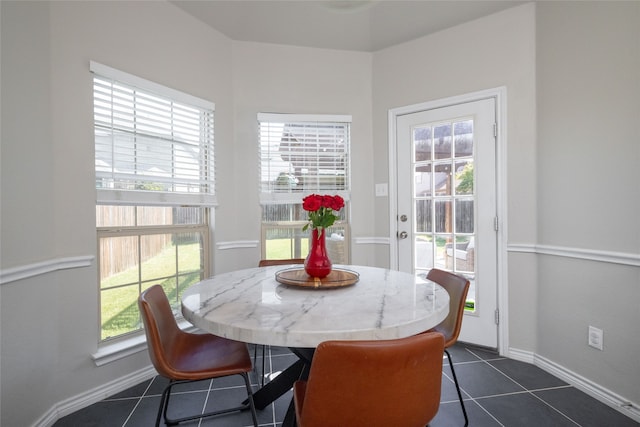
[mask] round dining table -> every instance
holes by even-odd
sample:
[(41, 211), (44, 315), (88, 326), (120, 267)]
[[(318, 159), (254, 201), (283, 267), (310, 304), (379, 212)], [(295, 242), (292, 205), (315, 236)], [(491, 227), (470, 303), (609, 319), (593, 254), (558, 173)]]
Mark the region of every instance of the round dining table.
[(321, 342), (329, 340), (382, 340), (408, 337), (430, 329), (444, 320), (449, 310), (449, 295), (440, 285), (408, 273), (376, 267), (352, 265), (335, 265), (333, 270), (350, 280), (316, 282), (316, 286), (307, 282), (284, 280), (288, 273), (299, 272), (301, 265), (284, 265), (246, 269), (219, 274), (191, 286), (182, 293), (182, 311), (184, 318), (197, 327), (212, 334), (247, 343), (289, 347), (300, 359), (254, 394), (256, 407), (262, 409), (290, 389), (296, 380), (304, 377), (309, 367), (314, 348)]

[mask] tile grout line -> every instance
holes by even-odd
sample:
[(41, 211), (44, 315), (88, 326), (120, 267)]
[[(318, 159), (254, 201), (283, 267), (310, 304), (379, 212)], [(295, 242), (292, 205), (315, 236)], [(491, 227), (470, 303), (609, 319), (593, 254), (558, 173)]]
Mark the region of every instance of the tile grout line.
[[(470, 396), (472, 401), (477, 405), (492, 419), (496, 422), (502, 427), (505, 427), (503, 423), (499, 420), (486, 408), (479, 402), (468, 393), (465, 391), (466, 394)], [(476, 357), (482, 362), (487, 363), (486, 361), (477, 354), (470, 350), (469, 348), (465, 347), (466, 352), (467, 351)], [(492, 360), (502, 360), (505, 358), (496, 358), (494, 359), (489, 359)]]
[(142, 401), (146, 393), (154, 382), (156, 380), (157, 376), (153, 378), (152, 379), (147, 386), (142, 394), (137, 400), (138, 400), (125, 420), (122, 426), (123, 427), (125, 427)]
[[(521, 394), (525, 393), (538, 400), (543, 403), (568, 420), (578, 426), (581, 425), (566, 414), (561, 411), (545, 401), (533, 393), (534, 391), (548, 389), (554, 389), (554, 387), (550, 388), (546, 388), (534, 390), (530, 390), (508, 375), (497, 367), (488, 362), (502, 359), (490, 359), (488, 360), (483, 360), (486, 364), (509, 380), (523, 389), (523, 392), (517, 393), (518, 392), (502, 394), (507, 395)], [(556, 387), (559, 388), (564, 388), (571, 387), (569, 384), (565, 387)], [(473, 354), (470, 350), (466, 349), (469, 351)]]
[[(214, 384), (214, 380), (210, 378), (209, 382), (209, 386), (207, 390), (207, 394), (206, 394), (201, 412), (201, 416), (202, 415), (206, 413), (206, 407), (209, 400), (210, 395), (212, 391), (212, 388)], [(198, 427), (201, 427), (203, 419), (201, 417), (198, 421)]]
[(577, 425), (577, 426), (581, 426), (581, 425), (566, 414), (565, 414), (561, 411), (532, 392), (529, 393), (535, 398), (563, 416), (573, 423)]

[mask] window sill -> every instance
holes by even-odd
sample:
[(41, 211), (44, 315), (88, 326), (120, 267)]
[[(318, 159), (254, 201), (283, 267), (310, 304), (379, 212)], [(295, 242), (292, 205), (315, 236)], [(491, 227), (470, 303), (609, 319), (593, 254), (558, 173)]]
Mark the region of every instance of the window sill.
[[(91, 356), (96, 366), (102, 366), (127, 357), (147, 349), (146, 337), (144, 333), (140, 332), (139, 334), (134, 335), (121, 339), (102, 344), (98, 346), (98, 351)], [(196, 331), (195, 327), (185, 320), (180, 320), (177, 325), (183, 330), (190, 332)]]

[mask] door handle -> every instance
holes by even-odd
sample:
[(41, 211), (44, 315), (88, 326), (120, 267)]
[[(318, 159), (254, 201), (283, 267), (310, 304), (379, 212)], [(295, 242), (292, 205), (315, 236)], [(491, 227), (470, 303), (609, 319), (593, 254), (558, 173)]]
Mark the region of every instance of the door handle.
[(397, 233), (397, 237), (400, 239), (406, 239), (408, 237), (408, 233), (406, 231), (402, 231)]

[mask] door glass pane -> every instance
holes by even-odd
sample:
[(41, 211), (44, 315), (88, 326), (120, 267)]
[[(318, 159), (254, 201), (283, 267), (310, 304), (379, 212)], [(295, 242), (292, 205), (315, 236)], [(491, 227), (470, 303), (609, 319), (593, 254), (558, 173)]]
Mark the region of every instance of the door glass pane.
[(418, 127), (413, 129), (414, 147), (414, 157), (416, 162), (427, 161), (432, 160), (432, 129), (429, 127)]
[(467, 233), (471, 234), (474, 233), (474, 203), (473, 199), (458, 199), (455, 203), (456, 208), (455, 211), (456, 218), (455, 229), (456, 233)]
[(445, 124), (436, 126), (434, 129), (434, 133), (433, 137), (434, 141), (434, 149), (435, 159), (443, 159), (452, 157), (452, 146), (451, 141), (452, 127), (450, 123)]
[(454, 123), (454, 143), (455, 157), (457, 158), (471, 156), (473, 155), (473, 120), (467, 120), (465, 121)]
[(439, 163), (434, 166), (435, 171), (434, 182), (434, 191), (437, 196), (446, 196), (451, 195), (452, 190), (451, 187), (451, 163), (450, 161), (446, 163)]
[(432, 191), (431, 172), (432, 168), (431, 163), (427, 165), (420, 165), (415, 167), (414, 178), (414, 192), (416, 197), (424, 197), (432, 195)]
[(416, 222), (416, 233), (432, 233), (432, 215), (431, 211), (432, 201), (430, 200), (415, 200), (415, 213), (414, 217)]
[(436, 235), (434, 239), (435, 249), (436, 250), (435, 265), (434, 267), (439, 269), (446, 270), (445, 258), (446, 246), (447, 242), (451, 241), (451, 235)]
[(474, 165), (473, 161), (469, 160), (470, 161), (457, 161), (455, 164), (455, 191), (456, 195), (469, 195), (473, 194), (474, 188)]
[(452, 223), (451, 219), (452, 209), (452, 204), (450, 200), (435, 200), (435, 232), (440, 233), (452, 232)]
[(416, 235), (415, 240), (415, 258), (416, 274), (418, 274), (422, 271), (428, 272), (434, 265), (434, 254), (433, 235)]
[(453, 242), (446, 244), (445, 257), (445, 265), (447, 269), (452, 270), (468, 272), (474, 272), (474, 262), (475, 248), (473, 236), (458, 236), (455, 240), (455, 249)]

